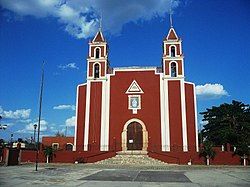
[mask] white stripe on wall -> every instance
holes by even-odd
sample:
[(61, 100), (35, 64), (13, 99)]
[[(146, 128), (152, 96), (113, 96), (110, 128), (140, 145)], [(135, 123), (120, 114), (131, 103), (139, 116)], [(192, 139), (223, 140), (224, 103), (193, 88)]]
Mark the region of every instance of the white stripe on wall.
[(160, 103), (161, 119), (161, 137), (162, 151), (166, 151), (166, 136), (165, 132), (166, 134), (165, 118), (165, 107), (164, 90), (164, 81), (162, 73), (160, 76)]
[(108, 76), (107, 79), (102, 81), (102, 102), (101, 119), (101, 135), (100, 140), (101, 138), (100, 149), (102, 151), (108, 151), (109, 141), (109, 113), (110, 95), (110, 76)]
[(76, 151), (76, 143), (77, 135), (78, 121), (78, 103), (79, 93), (80, 85), (78, 85), (77, 88), (76, 103), (76, 114), (75, 129), (74, 142), (73, 151)]
[(101, 129), (100, 144), (100, 150), (103, 151), (105, 150), (105, 134), (106, 122), (106, 118), (105, 120), (106, 116), (106, 81), (102, 81), (102, 97), (101, 112)]
[(166, 151), (170, 151), (170, 131), (169, 116), (169, 103), (168, 88), (168, 79), (164, 79), (164, 90), (165, 96), (164, 94), (165, 100), (165, 117), (166, 133)]
[(160, 77), (160, 98), (161, 116), (161, 137), (162, 147), (162, 151), (170, 151), (170, 135), (169, 118), (169, 109), (168, 92), (168, 80), (163, 77), (164, 75), (161, 74)]
[(183, 143), (183, 151), (186, 152), (188, 151), (187, 136), (187, 131), (186, 116), (186, 107), (185, 98), (186, 100), (185, 95), (185, 84), (183, 78), (180, 82), (181, 86), (180, 84), (181, 92), (181, 104), (182, 120), (182, 127)]
[(87, 151), (88, 150), (88, 146), (89, 130), (89, 121), (90, 105), (90, 93), (91, 83), (88, 79), (87, 81), (87, 86), (86, 101), (85, 117), (85, 124), (84, 139), (84, 151)]
[(109, 122), (110, 106), (110, 75), (107, 75), (107, 77), (108, 81), (107, 79), (106, 94), (106, 119), (105, 117), (106, 121), (105, 136), (105, 151), (108, 151), (109, 149)]
[(194, 101), (194, 107), (195, 111), (194, 109), (195, 115), (195, 127), (196, 141), (196, 151), (199, 152), (199, 148), (198, 137), (198, 131), (197, 116), (197, 106), (196, 93), (195, 86), (193, 83), (193, 87)]

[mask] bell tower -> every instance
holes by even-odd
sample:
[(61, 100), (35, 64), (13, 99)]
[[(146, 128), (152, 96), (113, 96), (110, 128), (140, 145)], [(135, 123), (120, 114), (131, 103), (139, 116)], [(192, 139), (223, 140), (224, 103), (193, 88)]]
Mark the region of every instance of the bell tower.
[(101, 20), (100, 22), (100, 26), (94, 38), (89, 43), (89, 52), (87, 60), (87, 76), (85, 110), (84, 136), (83, 145), (85, 151), (94, 151), (92, 150), (108, 151), (109, 139), (108, 133), (109, 125), (109, 115), (108, 117), (109, 109), (109, 104), (110, 96), (109, 98), (110, 86), (110, 76), (108, 73), (109, 69), (108, 54), (108, 46), (106, 41), (103, 35), (101, 27)]
[(164, 39), (163, 44), (163, 59), (162, 57), (164, 77), (173, 78), (184, 78), (184, 63), (183, 65), (184, 60), (184, 56), (182, 52), (182, 41), (178, 36), (172, 24), (172, 20), (171, 22), (171, 26), (168, 33), (167, 37)]
[(89, 54), (87, 60), (88, 65), (87, 72), (87, 79), (90, 80), (102, 80), (106, 78), (106, 76), (108, 68), (108, 46), (106, 41), (101, 30), (101, 28), (99, 28), (99, 30), (96, 34), (93, 40), (89, 42)]
[[(184, 66), (184, 56), (182, 50), (182, 40), (178, 36), (173, 26), (172, 21), (172, 16), (170, 13), (170, 27), (167, 35), (163, 41), (162, 74), (161, 84), (162, 86), (161, 106), (162, 118), (162, 132), (163, 136), (162, 141), (162, 151), (171, 151), (175, 148), (184, 152), (188, 151), (187, 134), (186, 99), (185, 93)], [(178, 149), (176, 145), (179, 145)]]

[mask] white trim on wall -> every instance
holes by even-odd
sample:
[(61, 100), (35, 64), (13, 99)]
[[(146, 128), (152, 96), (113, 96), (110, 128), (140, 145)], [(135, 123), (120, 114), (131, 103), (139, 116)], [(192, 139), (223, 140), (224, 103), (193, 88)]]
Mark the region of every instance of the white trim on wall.
[[(101, 47), (97, 46), (99, 47), (95, 47), (94, 50), (94, 58), (99, 60), (102, 56), (102, 52)], [(99, 49), (99, 58), (96, 57), (96, 50)]]
[(165, 103), (165, 108), (164, 106), (165, 110), (164, 110), (165, 112), (165, 117), (166, 133), (166, 151), (170, 151), (170, 130), (169, 115), (169, 102), (168, 89), (169, 91), (168, 86), (168, 80), (166, 79), (163, 80), (164, 82), (163, 81), (164, 85), (164, 91), (165, 89), (164, 93)]
[(124, 72), (125, 71), (129, 72), (134, 71), (156, 71), (156, 67), (152, 67), (151, 69), (151, 67), (147, 68), (138, 68), (140, 67), (136, 68), (138, 67), (130, 68), (125, 67), (123, 68), (113, 68), (114, 71), (119, 71)]
[(107, 42), (103, 42), (99, 43), (101, 42), (95, 43), (89, 42), (88, 44), (92, 46), (103, 46), (107, 45)]
[(164, 89), (164, 82), (163, 75), (161, 75), (160, 78), (160, 103), (161, 119), (161, 139), (162, 151), (166, 151), (166, 136), (165, 131), (166, 133), (165, 118), (165, 100), (163, 91)]
[[(145, 93), (143, 91), (139, 85), (136, 80), (133, 80), (129, 87), (125, 93), (128, 94), (140, 94)], [(131, 90), (134, 85), (136, 86), (138, 90), (136, 91)]]
[(186, 117), (186, 107), (185, 98), (186, 100), (185, 95), (185, 86), (183, 78), (180, 82), (181, 86), (180, 84), (181, 92), (181, 103), (182, 119), (182, 128), (183, 144), (183, 151), (186, 152), (188, 151), (187, 134), (187, 130)]
[(105, 132), (106, 122), (105, 118), (106, 118), (105, 112), (106, 106), (105, 107), (106, 101), (106, 81), (102, 81), (102, 96), (101, 111), (101, 128), (100, 143), (100, 151), (105, 151)]
[(104, 150), (108, 151), (109, 149), (109, 126), (110, 120), (109, 122), (110, 110), (110, 77), (111, 76), (107, 75), (106, 96), (106, 104), (105, 102), (106, 110), (105, 116), (106, 122), (105, 135), (104, 142), (106, 146), (106, 149)]
[(90, 57), (92, 58), (88, 58), (87, 61), (90, 62), (100, 61), (101, 62), (106, 62), (107, 60), (107, 58), (105, 57), (96, 58), (94, 57)]
[(109, 114), (110, 92), (110, 82), (109, 77), (106, 81), (102, 81), (102, 100), (101, 117), (101, 129), (100, 150), (103, 151), (108, 151), (109, 147)]
[[(102, 69), (102, 67), (100, 63), (101, 62), (95, 62), (94, 64), (93, 62), (92, 72), (92, 76), (94, 79), (98, 79), (102, 77), (101, 73)], [(99, 66), (99, 77), (97, 78), (95, 78), (95, 65), (98, 64)]]
[(178, 44), (182, 43), (182, 41), (179, 37), (179, 40), (164, 40), (163, 43), (166, 44)]
[[(94, 81), (106, 80), (107, 72), (106, 74), (107, 70), (107, 61), (105, 60), (97, 59), (99, 60), (94, 59), (93, 61), (89, 60), (88, 59), (87, 74), (87, 80), (94, 80), (92, 81), (96, 80)], [(99, 78), (94, 78), (94, 66), (97, 62), (99, 65)], [(93, 63), (92, 66), (92, 76), (89, 76), (89, 66), (90, 62)], [(100, 63), (104, 63), (104, 76), (102, 76), (102, 64)]]
[(123, 130), (121, 134), (121, 141), (122, 151), (125, 152), (127, 151), (127, 128), (130, 123), (134, 122), (138, 122), (142, 127), (143, 138), (143, 142), (142, 151), (147, 151), (148, 145), (148, 132), (146, 128), (146, 126), (143, 121), (140, 121), (142, 120), (135, 118), (131, 118), (133, 119), (128, 120), (125, 124), (123, 128)]
[(173, 78), (175, 77), (172, 77), (171, 72), (171, 64), (174, 63), (176, 64), (176, 77), (179, 77), (178, 69), (179, 70), (178, 62), (176, 61), (171, 60), (169, 63), (169, 75), (172, 79)]
[(80, 85), (78, 85), (77, 88), (76, 105), (76, 115), (75, 113), (76, 116), (75, 129), (74, 142), (73, 151), (76, 151), (76, 144), (77, 134), (78, 120), (78, 106), (79, 102), (78, 104), (79, 93), (79, 89)]
[(59, 143), (52, 143), (52, 148), (53, 148), (55, 144), (57, 146), (56, 150), (58, 150), (60, 146)]
[(196, 141), (196, 151), (199, 152), (199, 148), (198, 137), (198, 130), (197, 115), (197, 105), (196, 94), (195, 85), (196, 84), (192, 83), (193, 87), (194, 101), (194, 105), (195, 119), (195, 127)]
[(88, 151), (88, 146), (89, 130), (89, 122), (90, 106), (90, 91), (91, 83), (88, 79), (87, 81), (87, 86), (86, 90), (87, 88), (86, 98), (86, 102), (85, 117), (85, 124), (84, 139), (84, 151)]
[[(178, 41), (178, 38), (179, 38), (176, 33), (173, 27), (171, 28), (170, 29), (166, 38), (168, 42), (169, 41)], [(172, 29), (174, 33), (177, 38), (177, 39), (168, 39), (170, 35), (171, 31)]]
[(163, 78), (163, 75), (161, 75), (160, 78), (160, 98), (161, 116), (161, 137), (162, 147), (162, 151), (170, 151), (170, 135), (169, 118), (169, 114), (168, 91), (168, 80)]
[[(168, 49), (169, 53), (168, 57), (173, 58), (175, 58), (181, 56), (177, 54), (177, 49), (176, 45), (172, 45), (174, 44), (170, 45)], [(175, 49), (175, 56), (171, 56), (171, 47), (174, 47)]]

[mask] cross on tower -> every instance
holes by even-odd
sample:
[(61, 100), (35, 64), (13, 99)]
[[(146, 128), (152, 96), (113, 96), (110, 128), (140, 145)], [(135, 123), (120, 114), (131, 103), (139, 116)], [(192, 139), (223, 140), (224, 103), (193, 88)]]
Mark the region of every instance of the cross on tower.
[(171, 29), (173, 26), (173, 21), (172, 17), (173, 13), (172, 8), (172, 0), (170, 2), (169, 16)]
[(102, 29), (102, 14), (101, 12), (99, 23), (99, 31), (103, 30)]

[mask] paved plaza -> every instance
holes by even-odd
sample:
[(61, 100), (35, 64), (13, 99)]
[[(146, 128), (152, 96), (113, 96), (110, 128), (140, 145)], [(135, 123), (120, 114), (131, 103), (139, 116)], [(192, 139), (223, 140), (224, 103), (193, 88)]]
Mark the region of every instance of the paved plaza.
[(26, 165), (4, 167), (6, 166), (0, 166), (0, 186), (4, 186), (8, 187), (15, 186), (72, 186), (95, 187), (99, 186), (104, 187), (116, 186), (117, 187), (140, 187), (144, 186), (149, 187), (176, 186), (243, 186), (250, 186), (250, 168), (237, 166), (236, 167), (230, 166), (179, 166), (175, 165), (165, 166), (161, 168), (147, 167), (140, 166), (136, 167), (117, 166), (107, 167), (109, 166), (102, 167), (90, 164), (59, 164), (39, 165), (37, 173), (35, 170), (34, 165), (30, 164)]

